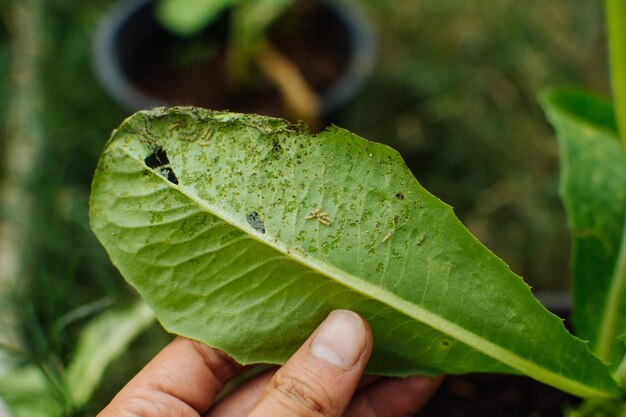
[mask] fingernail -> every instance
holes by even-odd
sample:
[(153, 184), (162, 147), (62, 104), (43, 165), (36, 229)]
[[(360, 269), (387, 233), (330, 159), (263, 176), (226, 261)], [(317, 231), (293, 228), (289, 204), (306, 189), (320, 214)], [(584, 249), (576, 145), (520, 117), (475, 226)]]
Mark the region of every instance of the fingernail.
[(311, 345), (311, 353), (315, 356), (343, 369), (348, 369), (354, 366), (362, 354), (365, 347), (365, 329), (361, 318), (356, 314), (350, 311), (342, 310), (336, 310), (331, 313), (322, 324), (317, 333)]

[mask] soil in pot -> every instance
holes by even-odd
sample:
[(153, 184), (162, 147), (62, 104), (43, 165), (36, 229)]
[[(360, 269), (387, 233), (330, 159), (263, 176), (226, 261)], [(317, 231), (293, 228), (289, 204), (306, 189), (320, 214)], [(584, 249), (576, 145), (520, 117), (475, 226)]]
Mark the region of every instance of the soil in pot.
[[(163, 30), (154, 30), (130, 56), (125, 69), (128, 76), (140, 89), (149, 95), (172, 104), (195, 105), (209, 108), (262, 114), (274, 116), (283, 116), (281, 99), (275, 87), (259, 74), (252, 74), (253, 78), (245, 90), (232, 90), (226, 70), (226, 42), (228, 30), (228, 16), (224, 15), (218, 22), (210, 27), (203, 33), (191, 39), (181, 39)], [(292, 12), (277, 21), (270, 32), (272, 43), (299, 67), (303, 76), (316, 92), (324, 92), (339, 78), (348, 65), (348, 33), (342, 23), (322, 2), (297, 2)]]
[(452, 376), (446, 378), (439, 391), (415, 417), (562, 417), (564, 408), (580, 403), (580, 399), (526, 377), (519, 376), (483, 374)]

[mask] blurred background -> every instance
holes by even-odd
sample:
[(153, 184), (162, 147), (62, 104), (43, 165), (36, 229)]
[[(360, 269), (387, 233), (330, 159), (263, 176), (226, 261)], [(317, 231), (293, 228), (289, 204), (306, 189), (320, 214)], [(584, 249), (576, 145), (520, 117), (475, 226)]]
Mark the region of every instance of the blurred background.
[[(454, 208), (461, 221), (480, 239), (538, 291), (567, 291), (569, 246), (564, 215), (558, 196), (558, 151), (554, 137), (537, 103), (537, 94), (548, 86), (581, 85), (608, 95), (601, 2), (485, 0), (406, 1), (360, 0), (377, 34), (378, 54), (373, 74), (356, 99), (333, 117), (335, 123), (369, 139), (398, 148), (422, 185)], [(19, 341), (19, 351), (8, 351), (11, 358), (38, 364), (49, 371), (51, 382), (59, 376), (74, 353), (80, 332), (88, 321), (108, 308), (132, 303), (136, 296), (114, 269), (88, 225), (88, 199), (91, 178), (100, 153), (112, 130), (129, 114), (108, 96), (95, 77), (92, 46), (94, 33), (112, 0), (0, 0), (0, 200), (2, 204), (0, 255), (0, 293), (5, 311), (0, 324), (12, 341)], [(67, 411), (68, 415), (94, 415), (114, 394), (170, 337), (153, 324), (106, 373), (94, 399), (82, 410)]]

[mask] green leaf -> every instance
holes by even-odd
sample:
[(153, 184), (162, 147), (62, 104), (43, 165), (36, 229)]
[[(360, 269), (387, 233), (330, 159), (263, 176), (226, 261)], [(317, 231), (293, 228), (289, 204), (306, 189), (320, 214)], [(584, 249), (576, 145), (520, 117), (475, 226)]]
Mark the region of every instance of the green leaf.
[(223, 12), (227, 8), (238, 2), (238, 0), (158, 0), (156, 8), (156, 16), (161, 24), (171, 31), (181, 36), (191, 36), (200, 32)]
[(0, 397), (6, 404), (14, 417), (54, 417), (63, 415), (63, 394), (56, 392), (52, 384), (46, 377), (42, 369), (31, 363), (32, 364), (16, 367), (10, 370), (0, 378)]
[(332, 309), (343, 308), (360, 312), (372, 325), (375, 346), (368, 370), (375, 374), (395, 375), (453, 373), (480, 371), (523, 373), (577, 395), (607, 397), (620, 394), (606, 367), (591, 354), (586, 344), (571, 336), (558, 318), (545, 310), (533, 297), (527, 285), (465, 229), (449, 207), (420, 187), (397, 152), (333, 126), (317, 136), (279, 119), (176, 107), (137, 113), (123, 123), (106, 146), (93, 180), (90, 211), (92, 227), (116, 266), (145, 299), (166, 329), (220, 348), (242, 363), (284, 363)]
[(592, 350), (601, 358), (612, 363), (611, 368), (616, 367), (625, 352), (625, 348), (616, 342), (616, 337), (626, 331), (626, 223), (626, 160), (618, 138), (616, 124), (611, 104), (606, 100), (581, 92), (569, 90), (549, 92), (542, 100), (549, 119), (556, 129), (561, 153), (561, 180), (560, 191), (565, 207), (573, 239), (572, 258), (572, 270), (575, 307), (573, 317), (576, 333), (584, 339), (591, 341)]
[(113, 309), (102, 313), (90, 322), (81, 333), (74, 356), (67, 369), (66, 378), (67, 389), (73, 405), (77, 410), (86, 404), (101, 381), (105, 370), (115, 359), (125, 352), (131, 342), (150, 325), (154, 322), (154, 313), (142, 302), (138, 302), (130, 307)]

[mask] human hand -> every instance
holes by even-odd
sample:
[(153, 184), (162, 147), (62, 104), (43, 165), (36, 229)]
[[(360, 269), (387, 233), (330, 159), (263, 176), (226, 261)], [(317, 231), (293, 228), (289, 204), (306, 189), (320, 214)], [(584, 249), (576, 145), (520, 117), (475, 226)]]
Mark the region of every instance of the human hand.
[(372, 350), (372, 336), (368, 324), (354, 312), (338, 310), (332, 313), (282, 368), (256, 376), (213, 405), (214, 400), (228, 380), (242, 373), (246, 368), (236, 363), (224, 353), (195, 341), (179, 337), (166, 347), (136, 376), (127, 385), (97, 417), (288, 417), (341, 417), (382, 417), (409, 416), (422, 407), (438, 387), (440, 380), (420, 376), (403, 379), (362, 376)]

